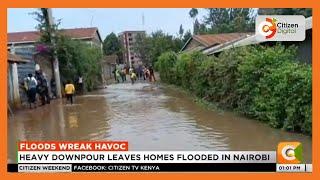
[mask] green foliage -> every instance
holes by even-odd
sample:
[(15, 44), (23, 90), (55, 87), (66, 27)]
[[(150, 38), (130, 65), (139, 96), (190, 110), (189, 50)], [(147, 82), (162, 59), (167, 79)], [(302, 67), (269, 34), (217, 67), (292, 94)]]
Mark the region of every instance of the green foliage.
[(197, 8), (193, 8), (189, 11), (189, 15), (191, 18), (195, 18), (198, 14), (198, 9)]
[(177, 60), (177, 56), (174, 52), (170, 51), (162, 54), (158, 57), (158, 60), (156, 64), (156, 68), (161, 72), (160, 75), (161, 80), (168, 83), (173, 84), (174, 84), (176, 79), (175, 74), (175, 65)]
[(296, 55), (294, 47), (286, 48), (280, 45), (277, 45), (273, 47), (263, 47), (265, 46), (252, 47), (249, 49), (249, 53), (244, 57), (243, 63), (240, 64), (238, 68), (240, 77), (238, 81), (237, 93), (240, 98), (238, 104), (240, 110), (246, 114), (253, 117), (257, 116), (256, 106), (253, 102), (255, 95), (261, 93), (261, 89), (257, 86), (261, 79), (265, 76), (270, 73), (271, 70), (280, 67), (283, 63), (287, 61), (294, 60)]
[(74, 80), (77, 76), (82, 75), (85, 81), (85, 86), (87, 90), (91, 90), (96, 87), (99, 83), (100, 76), (101, 72), (101, 68), (100, 63), (101, 65), (102, 54), (100, 48), (96, 47), (92, 47), (88, 44), (84, 42), (77, 40), (73, 40), (67, 37), (60, 37), (57, 43), (57, 52), (59, 61), (59, 65), (61, 76), (64, 81), (69, 80)]
[(312, 9), (308, 8), (259, 8), (258, 13), (260, 15), (304, 15), (302, 16), (308, 17), (312, 16)]
[(106, 36), (106, 37), (103, 42), (103, 51), (105, 55), (111, 55), (115, 54), (119, 56), (120, 58), (121, 56), (122, 50), (120, 41), (119, 40), (117, 36), (113, 32)]
[(49, 22), (49, 18), (48, 9), (46, 8), (38, 8), (37, 11), (32, 12), (31, 14), (38, 23), (36, 27), (37, 30), (41, 33), (40, 42), (49, 45), (52, 43), (57, 41), (57, 36), (53, 36), (57, 34), (58, 26), (60, 25), (61, 21), (59, 20), (54, 24), (50, 25)]
[(55, 52), (59, 60), (59, 66), (62, 83), (68, 80), (75, 81), (76, 77), (81, 75), (84, 79), (84, 84), (86, 89), (90, 91), (98, 85), (101, 73), (101, 65), (102, 53), (99, 47), (92, 47), (88, 44), (84, 42), (77, 40), (73, 40), (60, 34), (58, 30), (59, 21), (55, 24), (49, 25), (49, 19), (48, 12), (46, 8), (40, 8), (39, 10), (32, 13), (32, 14), (38, 22), (37, 29), (41, 32), (41, 36), (40, 43), (46, 45), (51, 48), (50, 55), (53, 56)]
[(311, 135), (312, 125), (312, 115), (311, 111), (312, 107), (312, 74), (310, 65), (301, 64), (295, 59), (296, 55), (296, 47), (285, 47), (279, 44), (272, 47), (256, 46), (250, 46), (231, 49), (223, 52), (217, 57), (208, 57), (198, 52), (186, 53), (177, 55), (173, 52), (163, 53), (158, 60), (157, 65), (160, 75), (162, 81), (180, 86), (206, 101), (213, 102), (221, 107), (233, 109), (250, 117), (263, 121), (276, 128), (282, 128), (289, 131), (302, 132)]
[(153, 32), (150, 36), (143, 35), (139, 35), (134, 45), (134, 48), (138, 55), (143, 60), (145, 64), (150, 64), (154, 65), (158, 58), (161, 54), (167, 51), (172, 51), (177, 52), (181, 49), (182, 45), (182, 41), (178, 38), (174, 37), (171, 35), (167, 34), (160, 30), (160, 31)]
[(255, 20), (255, 16), (256, 14), (252, 8), (207, 8), (205, 9), (207, 13), (204, 17), (203, 15), (202, 23), (200, 23), (197, 19), (194, 23), (194, 34), (204, 34), (221, 33), (244, 32), (250, 32), (254, 31)]

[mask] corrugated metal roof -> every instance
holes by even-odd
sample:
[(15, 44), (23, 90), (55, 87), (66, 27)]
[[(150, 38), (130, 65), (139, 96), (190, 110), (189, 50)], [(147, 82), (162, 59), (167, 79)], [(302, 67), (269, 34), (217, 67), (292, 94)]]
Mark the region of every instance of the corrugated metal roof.
[(23, 63), (29, 62), (29, 60), (26, 60), (22, 59), (22, 57), (21, 56), (9, 53), (8, 53), (7, 57), (8, 61), (12, 62)]
[[(39, 40), (41, 35), (39, 31), (28, 31), (26, 32), (16, 32), (8, 33), (8, 43), (29, 43), (35, 42)], [(81, 28), (69, 29), (65, 29), (59, 30), (60, 34), (61, 32), (62, 34), (70, 37), (76, 39), (93, 38), (98, 30), (96, 27), (91, 27), (89, 28)], [(101, 41), (101, 37), (99, 37), (100, 39)]]
[[(202, 52), (205, 53), (209, 55), (211, 55), (218, 52), (224, 51), (224, 50), (236, 47), (247, 46), (247, 45), (258, 44), (267, 41), (258, 41), (255, 35), (242, 39), (239, 39), (239, 40), (232, 43), (227, 44), (227, 43), (223, 45), (219, 46), (212, 47), (207, 49)], [(312, 17), (308, 17), (307, 19), (306, 17), (306, 22), (305, 29), (307, 30), (312, 29)]]
[(250, 35), (254, 33), (224, 33), (220, 34), (214, 34), (196, 35), (192, 36), (185, 44), (181, 50), (182, 52), (193, 39), (201, 44), (206, 48), (213, 46), (214, 46), (228, 42), (238, 39), (242, 37), (247, 37), (247, 35)]

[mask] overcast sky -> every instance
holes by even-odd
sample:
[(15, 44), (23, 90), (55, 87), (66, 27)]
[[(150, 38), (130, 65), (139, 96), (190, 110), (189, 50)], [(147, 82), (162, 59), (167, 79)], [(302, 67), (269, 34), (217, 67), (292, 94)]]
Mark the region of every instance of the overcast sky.
[[(103, 38), (111, 32), (119, 33), (126, 30), (145, 30), (149, 33), (160, 29), (170, 34), (175, 35), (178, 33), (180, 24), (182, 24), (185, 30), (192, 29), (192, 20), (189, 16), (189, 12), (190, 8), (117, 8), (53, 8), (53, 15), (55, 19), (61, 19), (61, 23), (60, 28), (72, 28), (89, 27), (93, 26), (98, 28)], [(34, 30), (37, 23), (34, 18), (30, 13), (36, 10), (31, 8), (10, 8), (8, 11), (8, 32), (30, 31)], [(199, 14), (200, 19), (204, 13), (202, 9)], [(144, 20), (144, 26), (143, 23), (143, 18)]]

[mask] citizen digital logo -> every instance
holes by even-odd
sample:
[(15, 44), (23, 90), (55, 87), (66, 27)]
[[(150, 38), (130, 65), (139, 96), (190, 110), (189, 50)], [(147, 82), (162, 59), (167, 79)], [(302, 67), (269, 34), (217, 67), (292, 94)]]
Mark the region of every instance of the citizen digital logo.
[(275, 16), (269, 15), (271, 16), (265, 15), (267, 16), (257, 16), (256, 21), (256, 36), (257, 40), (262, 41), (303, 41), (305, 38), (305, 20), (304, 16), (297, 15)]

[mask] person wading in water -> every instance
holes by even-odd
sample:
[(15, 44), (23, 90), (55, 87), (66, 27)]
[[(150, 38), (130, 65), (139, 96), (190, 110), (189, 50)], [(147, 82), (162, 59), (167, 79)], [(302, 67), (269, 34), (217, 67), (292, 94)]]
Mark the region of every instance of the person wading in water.
[(32, 104), (34, 104), (34, 108), (36, 108), (36, 96), (37, 88), (36, 90), (37, 86), (37, 81), (33, 76), (32, 74), (28, 74), (28, 76), (25, 80), (25, 87), (27, 91), (28, 100), (30, 109), (32, 108)]
[(72, 84), (70, 80), (68, 80), (66, 85), (65, 86), (65, 90), (67, 101), (67, 103), (69, 99), (72, 106), (73, 103), (73, 96), (75, 92), (75, 88), (73, 84)]

